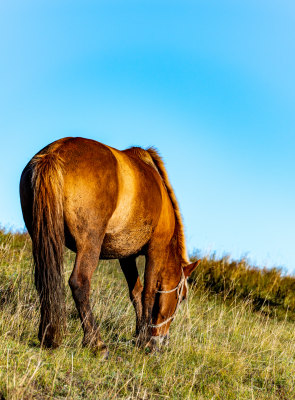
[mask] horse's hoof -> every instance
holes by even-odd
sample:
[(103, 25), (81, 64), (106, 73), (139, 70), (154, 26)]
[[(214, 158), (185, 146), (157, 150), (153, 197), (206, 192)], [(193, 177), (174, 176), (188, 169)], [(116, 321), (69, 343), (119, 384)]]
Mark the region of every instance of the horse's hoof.
[(106, 345), (102, 345), (104, 346), (90, 346), (90, 349), (95, 356), (99, 358), (103, 361), (104, 361), (108, 360), (109, 356), (109, 351)]
[(38, 338), (40, 342), (41, 347), (46, 348), (50, 348), (54, 349), (60, 346), (60, 345), (62, 341), (62, 337), (61, 332), (55, 329), (46, 329), (43, 334), (42, 327), (39, 328)]
[(109, 352), (107, 346), (106, 348), (106, 345), (104, 349), (100, 349), (99, 351), (100, 355), (100, 357), (103, 361), (107, 361), (109, 357)]
[(147, 340), (145, 336), (144, 337), (140, 335), (136, 338), (136, 342), (135, 342), (137, 347), (142, 348), (144, 348), (147, 342)]
[(109, 357), (109, 352), (107, 347), (105, 343), (100, 340), (96, 340), (98, 339), (93, 337), (89, 340), (89, 337), (84, 337), (82, 344), (83, 347), (87, 347), (92, 351), (95, 356), (99, 356), (102, 360), (107, 360)]
[(147, 330), (148, 329), (143, 328), (139, 333), (137, 336), (136, 341), (136, 345), (140, 348), (144, 348), (147, 343), (149, 340), (150, 336)]

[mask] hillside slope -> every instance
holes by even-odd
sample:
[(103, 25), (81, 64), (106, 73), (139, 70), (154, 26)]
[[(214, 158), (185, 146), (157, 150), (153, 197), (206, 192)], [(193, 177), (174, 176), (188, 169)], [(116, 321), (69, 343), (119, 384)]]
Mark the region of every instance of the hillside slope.
[[(100, 262), (92, 284), (92, 305), (101, 329), (101, 333), (110, 350), (110, 359), (106, 362), (100, 361), (87, 350), (81, 348), (82, 332), (79, 319), (69, 289), (67, 296), (68, 331), (60, 348), (56, 350), (41, 350), (37, 339), (38, 319), (38, 302), (33, 284), (32, 263), (30, 251), (30, 241), (26, 235), (12, 235), (1, 232), (0, 237), (0, 399), (195, 399), (295, 399), (295, 331), (293, 322), (269, 317), (260, 312), (253, 313), (250, 301), (238, 301), (233, 295), (230, 299), (230, 304), (222, 302), (220, 297), (212, 294), (207, 287), (191, 288), (189, 305), (183, 305), (172, 325), (170, 343), (168, 348), (157, 354), (147, 354), (134, 346), (133, 339), (135, 320), (133, 309), (128, 297), (127, 287), (117, 262)], [(73, 254), (67, 251), (65, 259), (66, 280), (72, 270)]]

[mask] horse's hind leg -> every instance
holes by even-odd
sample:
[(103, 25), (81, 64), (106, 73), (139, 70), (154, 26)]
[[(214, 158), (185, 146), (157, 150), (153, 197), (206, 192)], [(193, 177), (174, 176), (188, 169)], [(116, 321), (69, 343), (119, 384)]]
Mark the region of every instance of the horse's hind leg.
[(133, 255), (131, 257), (119, 260), (121, 267), (126, 279), (129, 288), (129, 292), (130, 298), (134, 306), (136, 315), (136, 335), (138, 335), (140, 331), (141, 327), (142, 313), (142, 299), (141, 299), (143, 287), (141, 283), (136, 264), (136, 259)]
[(90, 298), (89, 300), (91, 279), (94, 272), (97, 266), (99, 259), (101, 244), (101, 240), (100, 243), (85, 246), (77, 249), (77, 254), (74, 268), (69, 281), (73, 296), (82, 324), (83, 332), (84, 330), (83, 346), (89, 346), (96, 352), (100, 351), (103, 358), (108, 358), (108, 351), (106, 346), (101, 339), (99, 331), (94, 319), (90, 304)]

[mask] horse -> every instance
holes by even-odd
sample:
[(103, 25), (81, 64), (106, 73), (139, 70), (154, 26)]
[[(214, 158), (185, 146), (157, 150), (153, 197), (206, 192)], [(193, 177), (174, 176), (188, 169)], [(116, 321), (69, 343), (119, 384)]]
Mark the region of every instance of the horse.
[[(63, 274), (63, 252), (65, 246), (76, 253), (75, 264), (68, 282), (78, 311), (84, 333), (82, 345), (89, 347), (104, 358), (108, 357), (108, 348), (102, 340), (90, 306), (90, 291), (91, 279), (100, 259), (118, 259), (128, 285), (130, 298), (134, 306), (136, 318), (136, 333), (139, 343), (152, 346), (168, 337), (170, 325), (181, 301), (187, 296), (187, 279), (199, 262), (189, 263), (186, 252), (184, 230), (179, 207), (162, 159), (154, 148), (134, 147), (121, 151), (96, 141), (79, 137), (67, 137), (56, 141), (46, 146), (31, 159), (22, 172), (20, 183), (20, 197), (24, 221), (32, 240), (32, 249), (35, 268), (35, 284), (40, 300), (40, 321), (38, 337), (42, 346), (55, 348), (60, 345), (65, 328), (65, 284)], [(146, 260), (143, 286), (140, 280), (135, 259), (140, 255), (144, 255)]]

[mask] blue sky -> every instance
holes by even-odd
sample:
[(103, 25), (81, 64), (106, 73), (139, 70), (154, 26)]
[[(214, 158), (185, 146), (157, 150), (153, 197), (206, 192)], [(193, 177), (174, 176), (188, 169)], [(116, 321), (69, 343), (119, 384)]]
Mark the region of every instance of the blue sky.
[(261, 266), (282, 266), (294, 273), (295, 221), (295, 156), (295, 6), (294, 2), (269, 0), (167, 1), (54, 1), (47, 2), (3, 0), (0, 4), (0, 164), (1, 172), (0, 223), (6, 227), (20, 228), (24, 227), (19, 204), (18, 185), (21, 172), (27, 161), (45, 145), (63, 136), (80, 136), (92, 138), (121, 149), (132, 145), (155, 146), (163, 156), (182, 211), (189, 250), (200, 249), (205, 253), (216, 250), (218, 254), (226, 252), (237, 258), (247, 254), (252, 262)]

